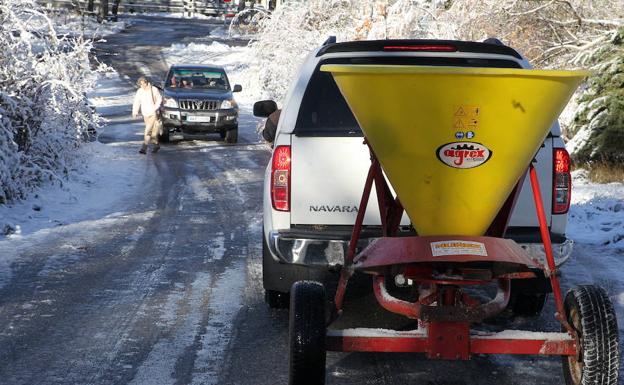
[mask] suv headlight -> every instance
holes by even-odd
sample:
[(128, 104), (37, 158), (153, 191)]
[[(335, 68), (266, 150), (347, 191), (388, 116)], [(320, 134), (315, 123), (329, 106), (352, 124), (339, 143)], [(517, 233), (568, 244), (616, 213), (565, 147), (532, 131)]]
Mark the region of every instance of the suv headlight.
[(178, 108), (178, 104), (176, 100), (173, 98), (164, 98), (164, 107), (177, 108)]
[(233, 100), (223, 100), (221, 104), (221, 109), (230, 109), (234, 108), (236, 104), (235, 103)]

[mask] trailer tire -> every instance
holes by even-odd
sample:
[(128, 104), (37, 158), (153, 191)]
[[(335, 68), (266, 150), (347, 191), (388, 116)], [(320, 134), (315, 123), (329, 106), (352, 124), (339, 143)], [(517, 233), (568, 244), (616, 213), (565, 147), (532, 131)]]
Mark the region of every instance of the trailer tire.
[(567, 320), (576, 331), (579, 342), (580, 355), (576, 356), (562, 357), (565, 382), (569, 385), (618, 385), (619, 363), (619, 341), (616, 315), (612, 304), (606, 292), (600, 287), (589, 285), (583, 285), (571, 289), (567, 294), (564, 302)]
[(326, 307), (325, 288), (321, 283), (313, 281), (298, 281), (291, 287), (289, 334), (290, 353), (289, 362), (289, 385), (325, 385), (325, 378), (326, 351), (325, 344), (326, 333), (325, 314)]

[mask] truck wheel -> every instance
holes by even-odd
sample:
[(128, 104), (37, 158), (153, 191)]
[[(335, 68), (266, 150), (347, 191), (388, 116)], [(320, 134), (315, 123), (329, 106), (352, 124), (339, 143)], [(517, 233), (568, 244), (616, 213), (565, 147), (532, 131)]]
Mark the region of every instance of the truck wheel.
[(572, 289), (567, 294), (564, 302), (567, 320), (576, 332), (578, 337), (580, 353), (578, 357), (574, 356), (563, 357), (564, 378), (567, 385), (585, 385), (589, 384), (602, 385), (618, 385), (619, 363), (619, 344), (618, 329), (615, 311), (611, 302), (605, 291), (600, 287), (589, 285), (583, 285)]
[(542, 312), (548, 297), (547, 293), (535, 292), (530, 292), (526, 290), (526, 286), (521, 286), (526, 282), (518, 282), (521, 280), (511, 280), (511, 290), (509, 303), (507, 307), (515, 316), (537, 316)]
[(325, 385), (325, 378), (326, 351), (325, 346), (326, 331), (325, 318), (325, 289), (321, 283), (313, 281), (299, 281), (292, 285), (291, 293), (289, 335), (290, 345), (289, 370), (289, 385)]
[(238, 127), (235, 127), (235, 128), (227, 130), (225, 134), (225, 142), (228, 143), (235, 143), (237, 142), (238, 134)]
[(270, 308), (275, 309), (285, 309), (289, 307), (289, 294), (273, 290), (265, 290), (265, 301), (269, 306)]
[(547, 294), (524, 293), (520, 292), (515, 293), (512, 291), (508, 307), (514, 315), (521, 316), (536, 316), (541, 314), (547, 299)]
[[(269, 306), (270, 308), (277, 309), (285, 309), (289, 307), (290, 295), (287, 291), (286, 293), (275, 290), (265, 289), (265, 301)], [(271, 263), (272, 257), (268, 248), (263, 231), (262, 240), (263, 267), (262, 271), (263, 275), (263, 282), (267, 280), (265, 276), (267, 273), (268, 268), (266, 266), (267, 263)]]

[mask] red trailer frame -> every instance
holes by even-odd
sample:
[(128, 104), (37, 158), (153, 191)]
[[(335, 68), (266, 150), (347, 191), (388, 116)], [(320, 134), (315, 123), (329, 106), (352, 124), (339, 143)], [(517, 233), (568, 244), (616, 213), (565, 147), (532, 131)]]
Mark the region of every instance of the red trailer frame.
[[(528, 168), (546, 259), (545, 266), (534, 260), (516, 243), (502, 238), (520, 186), (519, 182), (484, 237), (449, 236), (430, 236), (396, 237), (404, 210), (398, 197), (394, 198), (378, 160), (369, 145), (371, 162), (352, 235), (335, 296), (335, 318), (341, 313), (348, 281), (355, 271), (361, 271), (375, 275), (373, 289), (379, 304), (387, 310), (420, 321), (418, 330), (404, 332), (370, 329), (328, 330), (326, 337), (326, 349), (331, 351), (402, 352), (422, 352), (432, 359), (469, 359), (472, 354), (516, 354), (578, 356), (580, 351), (576, 333), (567, 321), (548, 227), (536, 171), (532, 164)], [(495, 333), (471, 332), (470, 325), (500, 313), (507, 307), (510, 296), (510, 280), (534, 278), (536, 269), (542, 270), (550, 280), (556, 306), (555, 318), (561, 323), (563, 332), (506, 331)], [(381, 218), (382, 237), (356, 255), (356, 247), (362, 230), (364, 217), (373, 185), (375, 186)], [(418, 302), (408, 302), (394, 297), (386, 290), (385, 275), (398, 266), (405, 277), (420, 285)], [(459, 254), (433, 256), (432, 242), (477, 242), (486, 246), (487, 255)], [(498, 281), (498, 292), (494, 299), (483, 304), (461, 290), (461, 286), (485, 284)], [(465, 264), (476, 260), (495, 264), (497, 269), (472, 269)], [(450, 275), (434, 274), (433, 264), (445, 263), (453, 268)]]

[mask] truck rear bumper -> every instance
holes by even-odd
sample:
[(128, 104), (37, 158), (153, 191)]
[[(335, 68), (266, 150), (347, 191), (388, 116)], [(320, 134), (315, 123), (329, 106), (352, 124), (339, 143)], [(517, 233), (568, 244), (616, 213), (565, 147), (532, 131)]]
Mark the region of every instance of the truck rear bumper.
[[(273, 231), (268, 234), (267, 246), (274, 260), (279, 263), (334, 268), (343, 264), (348, 249), (349, 239), (331, 238), (332, 233), (326, 236), (312, 237), (290, 231)], [(554, 237), (553, 250), (556, 265), (560, 266), (568, 260), (572, 252), (574, 241), (560, 236)], [(526, 242), (526, 240), (517, 240), (518, 244), (526, 250), (534, 258), (546, 265), (543, 243)], [(364, 248), (377, 237), (362, 237), (358, 243), (358, 251)]]

